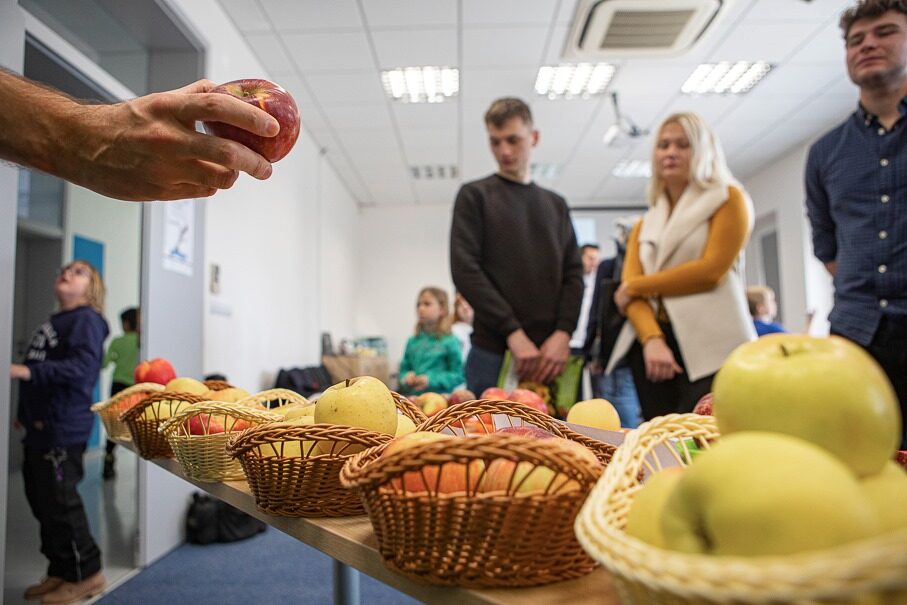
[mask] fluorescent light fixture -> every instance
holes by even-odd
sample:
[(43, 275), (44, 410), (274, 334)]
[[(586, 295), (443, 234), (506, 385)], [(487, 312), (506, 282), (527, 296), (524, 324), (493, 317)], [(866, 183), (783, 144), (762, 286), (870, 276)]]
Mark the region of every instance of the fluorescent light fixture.
[(432, 103), (441, 102), (450, 97), (457, 96), (459, 89), (459, 72), (457, 68), (429, 66), (416, 66), (382, 71), (382, 80), (385, 91), (388, 97), (396, 101), (416, 103), (425, 102)]
[(618, 162), (612, 171), (612, 175), (619, 178), (649, 178), (651, 175), (651, 162), (647, 160), (638, 160), (634, 159), (630, 160), (625, 159)]
[(750, 62), (739, 61), (737, 62), (723, 62), (699, 65), (683, 84), (680, 90), (685, 94), (741, 94), (747, 92), (761, 80), (772, 68), (771, 64), (763, 61)]
[(607, 63), (580, 63), (578, 64), (563, 64), (555, 66), (543, 66), (539, 68), (535, 85), (535, 90), (537, 94), (553, 99), (560, 98), (570, 99), (575, 98), (587, 98), (591, 96), (603, 93), (606, 89), (615, 72), (615, 67)]

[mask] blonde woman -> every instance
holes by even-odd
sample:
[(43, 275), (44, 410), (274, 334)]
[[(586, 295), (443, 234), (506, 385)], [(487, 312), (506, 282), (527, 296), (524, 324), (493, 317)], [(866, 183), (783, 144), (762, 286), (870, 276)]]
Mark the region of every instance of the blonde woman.
[(627, 355), (645, 419), (674, 412), (690, 412), (700, 397), (710, 391), (712, 378), (728, 354), (739, 345), (756, 337), (737, 263), (752, 228), (753, 218), (749, 198), (728, 170), (720, 144), (706, 123), (695, 113), (677, 113), (666, 118), (657, 131), (652, 158), (652, 174), (647, 193), (649, 210), (630, 233), (620, 289), (614, 295), (617, 306), (629, 319), (618, 339), (608, 365), (608, 372)]
[(98, 378), (104, 351), (103, 344), (109, 332), (108, 325), (102, 314), (105, 294), (104, 284), (98, 272), (86, 261), (74, 261), (60, 270), (54, 286), (59, 309), (35, 332), (23, 363), (11, 365), (10, 378), (20, 380), (18, 418), (25, 430), (23, 475), (27, 499), (34, 515), (40, 524), (41, 551), (49, 560), (46, 578), (25, 590), (26, 599), (43, 598), (43, 603), (68, 603), (100, 593), (105, 585), (100, 551), (93, 538), (77, 486), (83, 475), (83, 456), (95, 420), (90, 409), (93, 388)]

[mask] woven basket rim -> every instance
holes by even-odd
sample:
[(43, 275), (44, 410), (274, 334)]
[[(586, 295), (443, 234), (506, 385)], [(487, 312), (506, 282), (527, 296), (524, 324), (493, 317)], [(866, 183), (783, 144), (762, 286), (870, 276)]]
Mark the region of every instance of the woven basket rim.
[(157, 402), (164, 401), (184, 402), (194, 404), (207, 400), (203, 396), (188, 393), (162, 391), (152, 394), (124, 412), (120, 416), (120, 420), (125, 421), (138, 418), (147, 408)]
[(132, 385), (120, 391), (108, 399), (92, 404), (91, 411), (98, 412), (107, 408), (127, 397), (134, 395), (136, 393), (147, 393), (151, 394), (163, 391), (164, 386), (157, 383), (145, 382)]
[[(368, 448), (389, 442), (393, 436), (357, 427), (321, 423), (305, 424), (283, 421), (277, 421), (251, 427), (233, 437), (227, 444), (227, 453), (235, 459), (260, 446), (283, 441), (344, 441), (350, 444), (364, 446)], [(319, 457), (348, 458), (354, 454), (320, 454)], [(305, 458), (314, 458), (313, 455)]]
[(296, 392), (289, 389), (279, 388), (274, 388), (261, 391), (241, 399), (234, 403), (250, 406), (258, 405), (266, 401), (271, 401), (275, 399), (286, 399), (290, 404), (299, 403), (305, 405), (313, 404), (307, 398)]
[(238, 402), (222, 402), (207, 400), (192, 405), (179, 411), (168, 419), (164, 420), (158, 428), (158, 431), (168, 437), (172, 434), (177, 434), (180, 426), (187, 420), (194, 416), (205, 413), (211, 415), (218, 415), (222, 414), (244, 420), (260, 422), (276, 422), (282, 419), (280, 415), (264, 410), (260, 410), (242, 405)]
[(237, 388), (236, 386), (224, 380), (203, 380), (202, 383), (209, 389), (207, 390), (216, 391), (225, 390), (231, 388)]
[[(875, 589), (907, 589), (907, 529), (878, 536), (828, 549), (781, 556), (748, 557), (689, 554), (657, 548), (626, 534), (623, 528), (628, 510), (637, 490), (633, 490), (645, 460), (655, 448), (670, 439), (694, 436), (710, 439), (720, 437), (714, 417), (691, 414), (671, 414), (650, 420), (629, 434), (587, 499), (576, 520), (575, 527), (578, 541), (590, 555), (624, 581), (645, 585), (649, 589), (689, 599), (710, 599), (716, 602), (763, 603), (768, 599), (778, 603), (797, 602), (824, 597), (848, 598)], [(604, 515), (605, 510), (620, 511), (619, 515)]]

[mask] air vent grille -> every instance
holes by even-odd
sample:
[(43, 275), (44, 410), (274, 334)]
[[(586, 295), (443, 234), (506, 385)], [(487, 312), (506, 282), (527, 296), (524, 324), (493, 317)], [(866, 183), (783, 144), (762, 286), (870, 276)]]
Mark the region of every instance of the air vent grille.
[(687, 26), (695, 11), (690, 10), (672, 11), (629, 11), (621, 10), (614, 13), (604, 37), (598, 47), (603, 50), (654, 48), (671, 48)]
[(449, 179), (456, 179), (459, 177), (457, 164), (451, 164), (447, 165), (443, 164), (417, 165), (410, 166), (410, 171), (413, 179), (420, 180)]

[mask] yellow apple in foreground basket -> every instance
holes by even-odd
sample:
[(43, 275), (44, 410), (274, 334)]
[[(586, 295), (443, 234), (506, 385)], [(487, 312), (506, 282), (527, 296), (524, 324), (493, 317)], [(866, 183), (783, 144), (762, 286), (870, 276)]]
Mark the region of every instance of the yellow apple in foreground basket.
[[(314, 443), (313, 441), (309, 440), (301, 442), (293, 440), (293, 441), (281, 441), (260, 445), (257, 449), (260, 455), (264, 457), (274, 457), (281, 456), (287, 458), (301, 457), (316, 453), (312, 452)], [(301, 416), (289, 421), (293, 424), (297, 424), (304, 425), (313, 424), (314, 420), (312, 416)]]
[(397, 422), (397, 426), (395, 436), (400, 436), (408, 434), (415, 432), (415, 424), (409, 417), (402, 415), (398, 415)]
[(205, 394), (208, 390), (207, 386), (198, 380), (188, 377), (179, 377), (171, 380), (165, 385), (165, 391), (172, 392), (187, 393), (199, 395)]
[(882, 531), (876, 512), (853, 472), (835, 456), (813, 443), (783, 434), (753, 431), (722, 436), (715, 446), (699, 455), (696, 461), (685, 470), (665, 503), (662, 524), (666, 547), (681, 552), (736, 556), (771, 556), (831, 548), (876, 535)]
[(683, 472), (683, 467), (671, 467), (662, 470), (649, 477), (634, 498), (627, 516), (626, 533), (649, 544), (661, 548), (665, 548), (665, 542), (662, 530), (662, 520), (665, 504)]
[(304, 417), (312, 418), (314, 423), (314, 414), (315, 404), (307, 404), (284, 411), (283, 414), (288, 421)]
[(861, 477), (876, 474), (893, 455), (900, 440), (901, 418), (896, 396), (888, 379), (874, 359), (859, 346), (839, 337), (819, 338), (793, 334), (773, 334), (739, 346), (726, 360), (713, 383), (713, 413), (723, 436), (739, 431), (768, 431), (786, 433), (815, 443), (839, 456)]
[(344, 381), (328, 388), (315, 404), (314, 417), (316, 423), (322, 423), (358, 427), (385, 434), (395, 435), (398, 415), (393, 397), (387, 386), (375, 377), (361, 376)]
[(621, 428), (620, 419), (618, 413), (612, 404), (605, 399), (593, 399), (575, 403), (569, 410), (566, 418), (566, 422), (600, 429), (613, 431), (617, 431)]
[(907, 472), (894, 461), (890, 461), (885, 464), (880, 472), (872, 476), (864, 478), (861, 482), (862, 487), (879, 516), (884, 531), (893, 531), (907, 528)]

